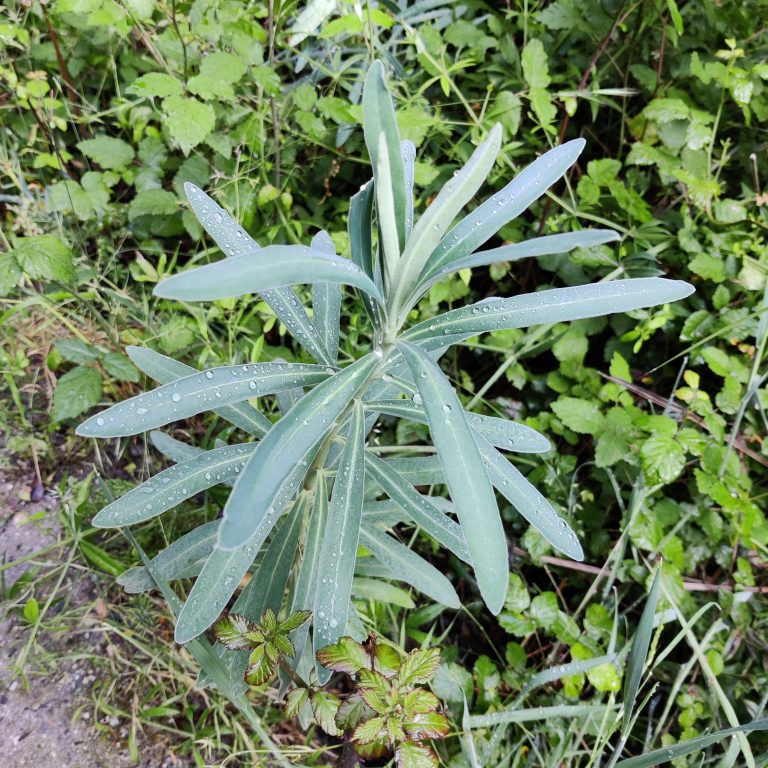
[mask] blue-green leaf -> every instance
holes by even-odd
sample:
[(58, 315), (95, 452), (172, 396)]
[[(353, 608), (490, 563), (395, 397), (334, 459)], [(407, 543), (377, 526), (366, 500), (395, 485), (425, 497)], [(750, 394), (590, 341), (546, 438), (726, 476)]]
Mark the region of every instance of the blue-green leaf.
[(303, 283), (326, 282), (351, 285), (360, 288), (383, 304), (383, 296), (372, 280), (350, 260), (336, 256), (331, 256), (310, 247), (294, 245), (272, 245), (254, 252), (208, 264), (165, 279), (155, 287), (154, 294), (161, 297), (185, 301), (209, 301), (265, 292), (278, 287)]
[[(322, 648), (335, 642), (343, 635), (346, 629), (352, 582), (354, 574), (363, 504), (365, 467), (364, 460), (365, 447), (364, 414), (362, 406), (358, 399), (354, 406), (343, 451), (339, 460), (319, 562), (317, 576), (319, 582), (315, 591), (314, 609), (313, 642), (315, 652)], [(324, 685), (331, 673), (318, 663), (316, 667), (319, 681)]]
[[(150, 349), (133, 346), (129, 346), (125, 350), (133, 363), (144, 373), (161, 384), (168, 384), (172, 382), (198, 372), (195, 368), (158, 353)], [(272, 426), (271, 422), (262, 414), (246, 402), (242, 402), (235, 405), (214, 408), (213, 412), (245, 431), (258, 437), (263, 436)]]
[(463, 409), (452, 387), (439, 367), (420, 349), (414, 345), (400, 341), (398, 346), (409, 366), (420, 393), (429, 423), (430, 431), (444, 470), (445, 476), (459, 519), (481, 593), (489, 609), (496, 614), (503, 608), (508, 580), (508, 551), (506, 538), (491, 484), (475, 441), (475, 437), (465, 418)]
[(452, 585), (443, 573), (411, 550), (393, 538), (375, 528), (363, 528), (360, 533), (361, 543), (400, 580), (405, 582), (434, 600), (456, 610), (461, 606), (461, 602)]
[(549, 290), (502, 299), (489, 299), (450, 311), (408, 329), (401, 337), (427, 351), (458, 343), (473, 336), (492, 331), (574, 320), (633, 310), (679, 300), (693, 293), (694, 289), (689, 283), (659, 278), (638, 278)]
[[(326, 282), (313, 283), (312, 289), (313, 321), (329, 358), (335, 365), (338, 355), (340, 316), (342, 296), (341, 288), (338, 284)], [(313, 239), (311, 244), (313, 248), (333, 256), (337, 255), (333, 242), (326, 232), (320, 231)]]
[(244, 401), (248, 399), (299, 386), (307, 386), (326, 380), (333, 370), (315, 365), (271, 362), (247, 365), (218, 367), (186, 376), (148, 392), (123, 401), (88, 419), (77, 428), (77, 435), (92, 437), (112, 437), (136, 434), (216, 408)]
[(283, 483), (290, 473), (302, 467), (308, 454), (332, 428), (336, 420), (379, 364), (380, 355), (372, 354), (357, 361), (317, 386), (296, 404), (262, 439), (235, 486), (225, 508), (219, 543), (222, 548), (232, 549), (247, 541), (265, 518), (278, 512), (281, 501), (280, 493)]
[(256, 446), (249, 444), (228, 446), (208, 451), (166, 469), (130, 491), (101, 510), (92, 521), (94, 526), (102, 528), (114, 528), (137, 524), (159, 515), (201, 492), (217, 484), (236, 477), (246, 464)]
[(425, 274), (432, 274), (452, 262), (469, 255), (494, 235), (507, 223), (524, 211), (567, 171), (580, 154), (586, 143), (584, 139), (575, 139), (549, 151), (526, 168), (499, 192), (495, 194), (458, 223), (443, 239), (429, 256), (424, 267)]

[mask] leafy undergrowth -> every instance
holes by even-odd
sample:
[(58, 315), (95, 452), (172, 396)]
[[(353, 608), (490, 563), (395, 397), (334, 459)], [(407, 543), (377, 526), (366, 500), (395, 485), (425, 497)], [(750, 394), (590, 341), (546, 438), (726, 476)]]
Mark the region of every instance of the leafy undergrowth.
[[(621, 243), (463, 272), (434, 286), (413, 314), (416, 321), (476, 299), (625, 276), (668, 275), (693, 282), (697, 293), (684, 303), (524, 332), (502, 331), (464, 344), (443, 361), (465, 405), (491, 415), (512, 416), (545, 433), (557, 446), (542, 462), (516, 464), (565, 515), (586, 547), (584, 565), (559, 558), (511, 507), (502, 509), (514, 564), (506, 605), (497, 620), (484, 611), (465, 566), (414, 529), (400, 525), (400, 536), (453, 579), (464, 607), (457, 613), (434, 606), (394, 585), (373, 595), (362, 582), (354, 602), (366, 630), (404, 649), (440, 646), (442, 661), (431, 684), (451, 720), (451, 736), (432, 745), (443, 765), (587, 766), (621, 737), (610, 718), (626, 684), (627, 654), (657, 559), (664, 562), (658, 616), (639, 718), (625, 748), (625, 757), (761, 718), (766, 701), (766, 565), (765, 412), (766, 160), (760, 127), (767, 117), (765, 43), (744, 3), (652, 2), (638, 5), (557, 2), (439, 8), (431, 20), (380, 8), (362, 17), (342, 3), (306, 37), (291, 28), (301, 9), (286, 5), (270, 21), (266, 7), (217, 2), (165, 5), (59, 1), (48, 6), (10, 2), (0, 16), (3, 135), (0, 166), (3, 252), (0, 256), (0, 425), (3, 469), (21, 475), (24, 500), (56, 485), (70, 501), (64, 513), (78, 566), (114, 576), (139, 561), (122, 537), (95, 532), (88, 524), (101, 505), (96, 480), (74, 469), (92, 449), (71, 434), (75, 419), (98, 403), (115, 402), (136, 391), (141, 376), (124, 354), (125, 345), (142, 344), (200, 367), (232, 362), (305, 361), (265, 303), (236, 300), (181, 307), (150, 298), (152, 286), (173, 270), (207, 260), (210, 243), (182, 203), (184, 182), (204, 186), (259, 242), (303, 243), (323, 226), (341, 254), (348, 251), (344, 201), (365, 176), (359, 88), (372, 51), (395, 65), (401, 134), (416, 145), (415, 185), (421, 207), (466, 159), (494, 121), (504, 126), (502, 151), (490, 183), (497, 188), (559, 139), (587, 138), (585, 158), (550, 196), (502, 230), (499, 243), (563, 231), (570, 221), (618, 229)], [(250, 765), (265, 747), (227, 702), (210, 689), (194, 688), (196, 669), (187, 652), (173, 646), (171, 620), (157, 597), (108, 592), (108, 617), (131, 651), (120, 652), (95, 706), (143, 729), (171, 733), (179, 752), (203, 764)], [(290, 761), (312, 766), (338, 763), (339, 741), (287, 719), (263, 686), (248, 694)], [(95, 462), (115, 495), (165, 465), (138, 437), (100, 451)], [(215, 489), (138, 533), (142, 548), (153, 551), (220, 513), (227, 490)], [(51, 633), (75, 631), (78, 619), (47, 621), (46, 584), (19, 582), (5, 603)], [(175, 433), (209, 449), (230, 436), (222, 421), (196, 418)], [(343, 354), (356, 358), (364, 334), (363, 306), (353, 305), (341, 339)], [(426, 426), (391, 422), (388, 443), (419, 446), (427, 436)], [(728, 765), (751, 764), (737, 739), (707, 748)], [(768, 744), (759, 731), (749, 736), (757, 762)], [(678, 766), (699, 765), (700, 755), (674, 757)]]

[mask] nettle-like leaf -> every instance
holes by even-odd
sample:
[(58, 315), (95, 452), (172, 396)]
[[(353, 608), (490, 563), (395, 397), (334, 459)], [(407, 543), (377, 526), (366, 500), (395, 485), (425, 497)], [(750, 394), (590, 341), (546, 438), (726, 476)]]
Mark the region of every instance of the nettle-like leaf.
[[(507, 500), (554, 549), (576, 560), (584, 557), (575, 528), (527, 479), (507, 455), (551, 451), (548, 439), (524, 425), (469, 411), (437, 361), (450, 346), (485, 333), (627, 312), (683, 299), (694, 290), (685, 282), (656, 278), (622, 279), (480, 301), (410, 325), (413, 308), (437, 281), (458, 270), (610, 243), (619, 237), (611, 230), (571, 230), (484, 250), (483, 245), (563, 177), (585, 146), (579, 138), (544, 153), (500, 190), (465, 214), (501, 152), (502, 128), (491, 126), (466, 163), (421, 212), (414, 197), (415, 149), (401, 138), (383, 64), (371, 65), (362, 93), (363, 131), (374, 175), (349, 201), (349, 254), (336, 254), (331, 235), (320, 230), (308, 245), (272, 244), (262, 248), (229, 213), (197, 186), (184, 185), (190, 207), (225, 258), (169, 276), (156, 286), (155, 295), (188, 302), (260, 295), (307, 356), (300, 362), (241, 363), (201, 371), (147, 349), (128, 348), (130, 360), (159, 386), (93, 415), (77, 429), (81, 435), (100, 438), (128, 437), (210, 411), (228, 423), (229, 440), (205, 451), (156, 432), (151, 440), (174, 464), (102, 509), (93, 522), (100, 527), (141, 524), (216, 485), (232, 486), (221, 518), (179, 538), (143, 567), (130, 569), (120, 579), (128, 591), (152, 590), (155, 579), (196, 578), (177, 620), (176, 638), (185, 643), (210, 628), (244, 583), (234, 614), (242, 614), (272, 636), (251, 649), (250, 680), (267, 681), (283, 661), (282, 686), (287, 691), (291, 675), (362, 674), (348, 656), (334, 657), (329, 650), (344, 636), (362, 635), (353, 597), (386, 593), (401, 605), (413, 605), (407, 592), (386, 582), (398, 580), (452, 609), (461, 605), (450, 574), (436, 568), (404, 542), (400, 526), (416, 526), (470, 566), (489, 610), (500, 611), (508, 585), (508, 547), (496, 494)], [(406, 445), (401, 455), (381, 457), (379, 442), (367, 439), (378, 419), (395, 417), (427, 425), (435, 456), (413, 456)], [(414, 737), (439, 730), (439, 718), (395, 723), (387, 716), (367, 747), (370, 755), (397, 746), (404, 765), (431, 759)], [(340, 329), (349, 323), (342, 313), (349, 290), (361, 299), (369, 322), (370, 344), (357, 359), (339, 358)], [(279, 608), (286, 589), (292, 591), (292, 610), (313, 611), (311, 647), (308, 622), (273, 624), (265, 607)], [(368, 667), (394, 686), (401, 664), (378, 645)], [(349, 731), (368, 722), (352, 705), (333, 727)], [(427, 498), (418, 489), (426, 484), (447, 487), (451, 499)], [(267, 418), (259, 409), (263, 398), (277, 398), (279, 418)], [(335, 723), (332, 701), (312, 701), (326, 723)], [(244, 624), (229, 622), (229, 644), (242, 644)], [(293, 290), (296, 285), (311, 286), (311, 294)], [(367, 551), (357, 560), (360, 542)]]

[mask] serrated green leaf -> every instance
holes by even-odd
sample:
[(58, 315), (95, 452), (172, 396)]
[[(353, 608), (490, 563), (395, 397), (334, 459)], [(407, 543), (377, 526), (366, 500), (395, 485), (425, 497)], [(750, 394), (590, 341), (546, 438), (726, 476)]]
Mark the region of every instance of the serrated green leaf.
[(445, 716), (436, 712), (416, 713), (404, 722), (404, 728), (409, 737), (416, 740), (429, 739), (439, 739), (445, 737), (450, 730), (449, 722)]
[(575, 397), (562, 397), (552, 404), (552, 409), (567, 428), (580, 434), (596, 435), (603, 423), (604, 417), (598, 406), (594, 401)]
[(134, 198), (129, 207), (128, 212), (128, 219), (132, 221), (142, 216), (170, 216), (174, 214), (179, 210), (177, 197), (171, 192), (161, 189), (149, 189), (142, 191)]
[(400, 685), (406, 687), (428, 683), (432, 678), (440, 663), (440, 651), (435, 647), (430, 649), (417, 649), (410, 652), (403, 660), (397, 675), (397, 679)]
[(404, 308), (402, 303), (417, 286), (418, 278), (433, 252), (459, 212), (471, 199), (485, 180), (495, 161), (501, 145), (502, 129), (500, 124), (495, 124), (487, 137), (476, 149), (468, 161), (443, 188), (417, 222), (403, 252), (397, 285), (392, 295), (393, 311), (401, 312)]
[(14, 242), (13, 248), (10, 252), (23, 272), (33, 279), (53, 280), (65, 283), (71, 281), (74, 277), (73, 255), (70, 247), (57, 237), (52, 235), (37, 235), (28, 237), (20, 238)]
[(585, 139), (575, 139), (551, 150), (533, 162), (500, 191), (492, 196), (452, 228), (429, 256), (424, 268), (425, 275), (439, 271), (450, 263), (469, 255), (499, 231), (503, 226), (523, 212), (568, 170), (585, 146)]
[(114, 378), (120, 381), (138, 382), (139, 378), (138, 371), (129, 358), (119, 353), (109, 352), (103, 356), (101, 362), (107, 372)]
[(134, 160), (135, 152), (131, 145), (121, 139), (109, 136), (100, 136), (78, 142), (76, 146), (84, 155), (100, 165), (103, 169), (122, 169), (128, 167)]
[(219, 407), (238, 403), (245, 400), (300, 386), (307, 386), (328, 380), (329, 370), (318, 365), (271, 362), (246, 365), (217, 367), (180, 378), (168, 384), (121, 402), (83, 422), (77, 429), (77, 434), (90, 437), (112, 437), (136, 434)]
[(508, 582), (508, 552), (506, 538), (491, 484), (463, 410), (456, 394), (440, 368), (420, 349), (412, 344), (400, 341), (398, 346), (410, 368), (420, 393), (428, 419), (431, 434), (443, 467), (450, 494), (456, 509), (481, 593), (491, 612), (497, 614), (503, 606)]
[(433, 750), (429, 747), (425, 745), (412, 742), (403, 742), (397, 746), (396, 752), (397, 768), (437, 768), (438, 764), (437, 758)]
[(312, 615), (311, 610), (299, 610), (297, 611), (293, 611), (284, 619), (279, 622), (278, 628), (280, 632), (289, 632), (294, 631), (307, 623)]
[(101, 510), (93, 519), (92, 525), (102, 528), (114, 528), (137, 524), (157, 516), (201, 492), (221, 482), (234, 478), (242, 470), (255, 449), (255, 445), (243, 444), (222, 447), (208, 451), (163, 471), (133, 489)]
[(22, 275), (22, 271), (16, 258), (12, 252), (0, 253), (0, 297), (7, 296), (18, 284)]
[(392, 464), (378, 458), (370, 452), (366, 452), (366, 472), (393, 501), (397, 503), (409, 517), (440, 543), (465, 562), (471, 562), (461, 527), (435, 507), (431, 500), (418, 493), (406, 478), (399, 474)]
[[(500, 418), (486, 416), (464, 411), (465, 418), (472, 429), (497, 447), (518, 453), (543, 453), (549, 451), (552, 447), (547, 438), (526, 425)], [(427, 416), (422, 406), (412, 401), (402, 400), (379, 400), (365, 403), (365, 407), (374, 411), (427, 424)]]
[[(257, 251), (261, 248), (236, 221), (222, 208), (215, 203), (203, 190), (191, 183), (185, 183), (184, 188), (190, 206), (203, 227), (226, 256), (233, 257)], [(307, 350), (315, 359), (324, 364), (329, 365), (333, 363), (320, 343), (317, 331), (292, 288), (285, 286), (263, 292), (262, 297), (285, 327)]]
[(659, 278), (638, 278), (549, 290), (503, 299), (486, 300), (447, 312), (433, 319), (420, 323), (406, 331), (402, 338), (428, 351), (460, 342), (473, 336), (492, 331), (574, 320), (633, 310), (679, 300), (691, 294), (695, 289), (687, 283)]
[(183, 91), (183, 87), (180, 81), (176, 78), (170, 75), (158, 72), (150, 72), (139, 77), (126, 89), (128, 93), (134, 94), (139, 96), (164, 98), (169, 96), (176, 95), (180, 96)]
[(383, 303), (383, 298), (379, 290), (370, 279), (350, 260), (339, 257), (332, 257), (322, 252), (305, 246), (272, 245), (249, 254), (237, 256), (190, 270), (165, 279), (154, 288), (154, 295), (184, 301), (208, 301), (241, 296), (252, 293), (261, 293), (277, 287), (310, 282), (327, 282), (352, 285), (359, 288)]
[[(365, 467), (364, 460), (365, 446), (364, 413), (360, 400), (355, 400), (344, 449), (339, 460), (319, 562), (317, 577), (320, 581), (315, 593), (313, 637), (314, 652), (334, 642), (345, 633), (360, 530), (365, 482)], [(317, 673), (320, 684), (324, 684), (330, 676), (329, 672), (318, 664)]]
[[(199, 526), (172, 543), (151, 560), (152, 568), (156, 575), (164, 581), (170, 581), (188, 575), (189, 569), (211, 553), (215, 544), (218, 520)], [(117, 577), (117, 581), (127, 593), (134, 594), (149, 591), (155, 587), (155, 581), (146, 566), (138, 566), (129, 569)]]
[(265, 435), (243, 471), (228, 500), (220, 533), (219, 546), (232, 549), (247, 540), (280, 501), (278, 497), (285, 479), (305, 461), (308, 453), (317, 445), (378, 365), (381, 355), (371, 354), (357, 361), (317, 386), (296, 404), (292, 410)]
[(215, 125), (215, 113), (212, 107), (193, 98), (184, 97), (179, 95), (171, 95), (163, 100), (163, 109), (166, 114), (164, 125), (173, 139), (177, 142), (185, 155), (209, 136)]
[(335, 722), (335, 716), (341, 704), (341, 700), (333, 694), (322, 691), (317, 691), (312, 693), (311, 698), (311, 704), (314, 715), (320, 727), (328, 734), (332, 736), (340, 735)]
[(378, 175), (383, 167), (379, 153), (380, 149), (379, 138), (383, 134), (387, 152), (387, 173), (393, 198), (394, 214), (399, 254), (404, 249), (406, 237), (406, 210), (405, 173), (401, 151), (401, 144), (392, 99), (387, 88), (384, 67), (380, 61), (374, 61), (370, 66), (365, 79), (362, 97), (364, 136), (373, 169), (376, 186), (380, 186)]
[(303, 706), (308, 700), (309, 690), (305, 688), (295, 688), (288, 693), (285, 709), (286, 717), (291, 718), (296, 717)]
[(77, 366), (59, 378), (54, 391), (52, 419), (57, 422), (76, 417), (98, 403), (101, 398), (102, 390), (102, 377), (96, 369), (88, 366)]
[(232, 613), (217, 621), (213, 626), (212, 630), (217, 640), (229, 650), (245, 650), (253, 647), (253, 641), (252, 636), (257, 632), (255, 623), (244, 616)]
[(248, 685), (256, 686), (260, 686), (267, 682), (273, 675), (277, 666), (277, 661), (273, 654), (267, 653), (272, 648), (267, 644), (263, 644), (255, 648), (250, 654), (245, 674), (245, 680)]
[(315, 654), (320, 664), (327, 669), (348, 674), (353, 674), (370, 666), (371, 659), (363, 646), (347, 636), (343, 636), (334, 642), (318, 649)]
[(391, 537), (375, 528), (362, 528), (360, 532), (361, 543), (380, 561), (386, 565), (398, 578), (436, 601), (450, 608), (457, 609), (461, 606), (461, 602), (452, 585), (445, 575), (410, 549)]
[[(326, 282), (312, 284), (313, 323), (316, 327), (322, 343), (327, 352), (327, 356), (335, 366), (338, 357), (339, 343), (339, 331), (342, 293), (340, 285)], [(326, 232), (320, 231), (312, 240), (311, 247), (319, 251), (327, 253), (332, 256), (336, 255), (335, 247), (331, 239)]]
[[(125, 349), (132, 362), (144, 373), (161, 384), (168, 384), (198, 372), (197, 369), (146, 348), (130, 346)], [(264, 435), (271, 428), (272, 423), (258, 411), (245, 402), (213, 409), (214, 413), (229, 421), (245, 431), (257, 437)]]

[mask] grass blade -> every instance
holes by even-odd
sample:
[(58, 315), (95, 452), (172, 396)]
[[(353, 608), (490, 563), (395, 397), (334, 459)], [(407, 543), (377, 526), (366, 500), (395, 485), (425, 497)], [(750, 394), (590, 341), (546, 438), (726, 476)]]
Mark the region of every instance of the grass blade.
[(266, 517), (280, 512), (280, 505), (289, 499), (280, 495), (284, 481), (293, 472), (303, 467), (307, 472), (306, 456), (333, 427), (335, 421), (367, 380), (379, 363), (381, 357), (371, 353), (349, 366), (316, 387), (301, 399), (288, 414), (275, 424), (259, 444), (234, 487), (225, 508), (223, 521), (219, 533), (219, 546), (225, 549), (233, 549), (249, 539)]
[(596, 715), (600, 716), (606, 711), (606, 705), (575, 704), (577, 705), (561, 705), (497, 712), (485, 715), (477, 715), (469, 717), (469, 725), (473, 728), (485, 728), (502, 724), (528, 722), (558, 718), (574, 719)]
[[(364, 413), (360, 401), (355, 401), (344, 448), (340, 458), (332, 493), (328, 517), (319, 560), (317, 576), (320, 582), (315, 591), (313, 627), (313, 643), (315, 653), (322, 648), (335, 642), (344, 634), (346, 627), (359, 538), (363, 503), (365, 466), (364, 462), (365, 446)], [(329, 678), (331, 672), (318, 663), (316, 668), (319, 681), (323, 685)]]
[(398, 346), (409, 366), (420, 393), (428, 419), (431, 434), (443, 467), (452, 500), (455, 504), (481, 594), (491, 612), (497, 614), (503, 607), (508, 581), (508, 551), (506, 538), (491, 484), (471, 430), (464, 415), (464, 411), (452, 387), (438, 366), (419, 347), (398, 341)]
[(768, 719), (762, 719), (754, 722), (722, 730), (672, 745), (641, 755), (622, 760), (616, 764), (616, 768), (648, 768), (670, 762), (675, 759), (709, 747), (730, 736), (757, 731), (768, 730)]

